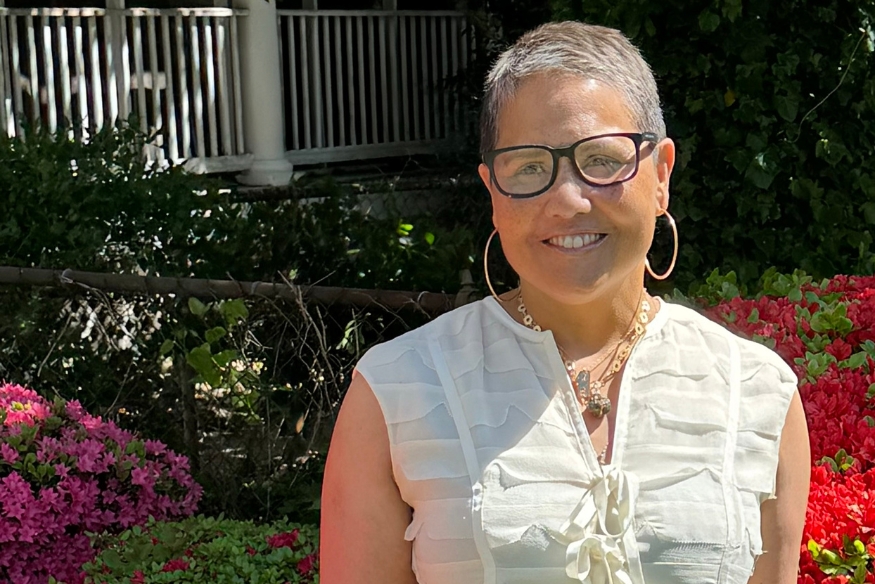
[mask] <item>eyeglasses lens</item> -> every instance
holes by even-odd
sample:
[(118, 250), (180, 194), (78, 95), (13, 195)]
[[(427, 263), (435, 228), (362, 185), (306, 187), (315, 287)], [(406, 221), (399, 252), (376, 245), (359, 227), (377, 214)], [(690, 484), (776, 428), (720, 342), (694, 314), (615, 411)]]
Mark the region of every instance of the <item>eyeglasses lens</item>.
[[(585, 180), (594, 185), (605, 186), (626, 180), (636, 173), (637, 167), (637, 145), (632, 138), (621, 136), (606, 136), (585, 141), (578, 145), (574, 151), (575, 161)], [(553, 168), (554, 160), (551, 151), (545, 147), (530, 147), (503, 152), (494, 159), (493, 166), (494, 179), (503, 191), (512, 195), (529, 195), (543, 190), (548, 187), (553, 176)]]

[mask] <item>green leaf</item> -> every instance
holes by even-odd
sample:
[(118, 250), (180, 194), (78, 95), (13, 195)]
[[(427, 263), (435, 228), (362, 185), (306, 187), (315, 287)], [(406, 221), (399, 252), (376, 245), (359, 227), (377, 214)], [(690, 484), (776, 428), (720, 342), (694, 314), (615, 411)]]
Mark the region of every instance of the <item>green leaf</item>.
[(191, 296), (188, 300), (188, 306), (191, 313), (196, 316), (201, 317), (208, 311), (208, 307), (202, 302), (197, 298)]
[(159, 355), (164, 356), (171, 352), (175, 344), (172, 339), (166, 339), (162, 344), (159, 350)]
[(759, 153), (745, 171), (745, 177), (749, 180), (757, 187), (763, 190), (769, 189), (778, 172), (778, 168), (768, 163), (765, 159), (762, 153)]
[(841, 558), (834, 552), (830, 550), (822, 550), (821, 555), (824, 561), (828, 562), (832, 564), (837, 564), (841, 563)]
[(429, 232), (425, 233), (424, 238), (426, 242), (429, 246), (433, 245), (435, 241), (435, 236), (432, 232)]
[(218, 326), (213, 328), (206, 331), (205, 336), (206, 341), (211, 344), (214, 343), (222, 338), (227, 335), (227, 331), (224, 327)]
[(239, 299), (222, 301), (219, 305), (219, 310), (225, 319), (228, 326), (233, 326), (248, 319), (249, 312), (243, 300)]
[(114, 550), (110, 549), (105, 551), (101, 554), (100, 558), (105, 565), (114, 571), (123, 569), (125, 565), (120, 555)]
[(230, 349), (228, 350), (222, 351), (214, 355), (213, 358), (214, 362), (220, 367), (225, 367), (232, 361), (238, 358), (239, 354), (237, 350)]
[(843, 368), (856, 369), (862, 367), (867, 361), (868, 356), (866, 352), (859, 352), (854, 354), (849, 358), (844, 361), (840, 364)]
[(753, 308), (750, 314), (747, 319), (748, 324), (749, 323), (755, 323), (759, 322), (760, 318), (758, 309), (757, 308)]
[(717, 29), (720, 23), (720, 17), (712, 12), (706, 10), (699, 14), (698, 20), (700, 29), (704, 32), (712, 32)]
[(798, 113), (798, 101), (788, 96), (775, 96), (775, 106), (778, 113), (785, 121), (790, 122), (794, 121)]
[(213, 387), (219, 387), (221, 384), (221, 376), (213, 360), (208, 344), (193, 348), (186, 357), (187, 363), (208, 383)]
[(724, 0), (722, 11), (723, 15), (731, 22), (733, 22), (742, 15), (743, 5), (741, 0)]

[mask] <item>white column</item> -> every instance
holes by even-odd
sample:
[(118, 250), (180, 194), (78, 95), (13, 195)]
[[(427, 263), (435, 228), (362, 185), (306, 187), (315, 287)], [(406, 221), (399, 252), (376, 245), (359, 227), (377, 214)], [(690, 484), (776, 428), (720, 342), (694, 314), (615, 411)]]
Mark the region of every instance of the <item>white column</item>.
[(106, 21), (109, 25), (111, 30), (111, 36), (105, 40), (110, 45), (109, 49), (113, 56), (112, 65), (113, 69), (111, 79), (115, 81), (109, 88), (109, 92), (115, 92), (117, 99), (117, 110), (111, 111), (107, 126), (111, 126), (119, 121), (127, 122), (131, 113), (130, 88), (130, 74), (126, 22), (124, 11), (126, 7), (126, 0), (106, 0)]
[(238, 26), (240, 50), (244, 139), (246, 151), (254, 156), (252, 166), (237, 179), (242, 183), (248, 185), (282, 186), (288, 184), (292, 176), (293, 167), (285, 157), (282, 74), (280, 62), (278, 24), (275, 0), (233, 0), (234, 7), (249, 10), (248, 15), (240, 17)]

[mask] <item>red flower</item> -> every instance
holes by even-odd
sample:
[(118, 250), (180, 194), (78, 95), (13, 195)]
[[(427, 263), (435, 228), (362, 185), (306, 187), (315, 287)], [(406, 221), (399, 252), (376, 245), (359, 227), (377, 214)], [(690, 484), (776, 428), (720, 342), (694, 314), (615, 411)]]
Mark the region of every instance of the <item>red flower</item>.
[(251, 546), (247, 546), (247, 550), (246, 548), (247, 553), (251, 556), (253, 556), (257, 554), (257, 551)]
[(186, 571), (189, 567), (189, 564), (186, 560), (182, 559), (174, 559), (165, 563), (160, 572)]
[(145, 576), (141, 570), (135, 570), (130, 580), (131, 584), (145, 584)]
[(316, 561), (316, 554), (314, 553), (307, 556), (297, 563), (297, 569), (301, 575), (305, 576), (311, 573), (315, 569)]
[(835, 340), (829, 345), (825, 349), (826, 352), (834, 356), (839, 361), (843, 361), (849, 358), (853, 351), (853, 347), (842, 339), (840, 338)]
[(277, 534), (267, 537), (267, 543), (272, 548), (288, 547), (292, 550), (294, 545), (297, 541), (299, 536), (299, 530), (296, 529), (291, 532)]

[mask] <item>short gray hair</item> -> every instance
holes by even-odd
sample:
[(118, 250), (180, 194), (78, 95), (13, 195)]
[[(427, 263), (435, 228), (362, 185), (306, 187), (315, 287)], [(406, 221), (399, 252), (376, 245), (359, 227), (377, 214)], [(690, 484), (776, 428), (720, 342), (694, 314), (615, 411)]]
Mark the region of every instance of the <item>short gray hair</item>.
[(560, 72), (598, 81), (617, 90), (624, 95), (634, 121), (642, 132), (654, 132), (662, 140), (666, 132), (656, 84), (652, 71), (635, 46), (619, 31), (604, 27), (569, 21), (544, 24), (525, 34), (511, 47), (501, 55), (491, 69), (486, 80), (480, 126), (481, 138), (481, 154), (494, 149), (498, 140), (498, 118), (501, 110), (512, 98), (522, 81), (535, 74), (547, 72)]

